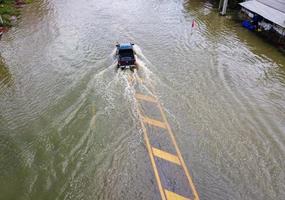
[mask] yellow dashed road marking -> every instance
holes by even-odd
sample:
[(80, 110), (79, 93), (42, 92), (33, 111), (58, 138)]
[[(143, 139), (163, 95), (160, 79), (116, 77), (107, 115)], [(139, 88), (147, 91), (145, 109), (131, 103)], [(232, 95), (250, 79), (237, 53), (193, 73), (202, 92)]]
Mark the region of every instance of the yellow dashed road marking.
[(176, 150), (180, 161), (181, 161), (181, 164), (186, 176), (187, 176), (188, 181), (191, 188), (194, 194), (195, 198), (195, 200), (199, 200), (198, 192), (196, 190), (195, 186), (188, 170), (185, 163), (177, 144), (175, 138), (171, 129), (167, 121), (167, 119), (160, 103), (158, 103), (159, 108), (167, 127), (168, 131), (169, 134)]
[(188, 198), (186, 198), (182, 196), (167, 190), (165, 190), (165, 192), (167, 200), (191, 200)]
[(154, 97), (148, 96), (138, 93), (136, 93), (135, 96), (137, 99), (146, 101), (156, 103), (157, 101)]
[(93, 108), (91, 108), (92, 112), (92, 116), (93, 114), (91, 121), (91, 125), (92, 129), (95, 129), (96, 127), (96, 110), (95, 103), (93, 102), (91, 107)]
[[(154, 158), (154, 154), (153, 156), (150, 143), (145, 126), (142, 120), (140, 120), (144, 135), (144, 140), (145, 138), (146, 145), (149, 155), (154, 172), (156, 180), (157, 180), (157, 184), (159, 189), (162, 200), (166, 200), (165, 194), (163, 189), (159, 175), (156, 164)], [(142, 117), (139, 111), (140, 118)]]
[[(140, 120), (144, 135), (144, 137), (148, 153), (150, 158), (154, 173), (160, 193), (162, 200), (190, 200), (190, 199), (171, 191), (164, 189), (161, 181), (156, 163), (154, 157), (158, 157), (165, 160), (177, 165), (181, 166), (185, 174), (184, 174), (187, 178), (188, 182), (194, 198), (194, 200), (199, 200), (199, 196), (197, 192), (189, 172), (183, 159), (180, 151), (177, 144), (173, 133), (167, 120), (166, 116), (162, 107), (158, 100), (154, 97), (145, 95), (144, 94), (136, 93), (135, 96), (137, 100), (141, 100), (150, 102), (156, 104), (159, 109), (161, 115), (163, 120), (161, 121), (153, 119), (143, 115), (141, 111), (139, 105), (137, 108)], [(166, 129), (171, 140), (177, 155), (175, 155), (151, 146), (146, 127), (146, 124), (154, 126), (161, 128)], [(128, 80), (130, 84), (134, 84), (134, 77), (129, 77)], [(139, 77), (136, 78), (140, 81), (143, 80)], [(151, 84), (151, 87), (154, 92), (154, 88)]]
[(151, 125), (166, 129), (167, 128), (166, 124), (160, 121), (146, 117), (141, 117), (143, 118), (143, 122)]
[(170, 162), (174, 163), (178, 165), (180, 165), (180, 161), (178, 157), (177, 156), (167, 152), (161, 150), (156, 148), (152, 147), (153, 154), (157, 157), (161, 158)]

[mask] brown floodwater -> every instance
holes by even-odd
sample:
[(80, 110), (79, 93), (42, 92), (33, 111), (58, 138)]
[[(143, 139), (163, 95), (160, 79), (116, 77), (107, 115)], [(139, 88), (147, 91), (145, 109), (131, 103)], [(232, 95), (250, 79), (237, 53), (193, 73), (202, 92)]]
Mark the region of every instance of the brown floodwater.
[[(0, 66), (0, 200), (115, 199), (160, 199), (135, 107), (132, 88), (127, 79), (129, 72), (115, 71), (114, 48), (116, 42), (135, 42), (140, 65), (139, 72), (145, 76), (145, 83), (141, 82), (141, 87), (146, 87), (150, 82), (155, 88), (155, 93), (163, 106), (181, 152), (201, 199), (213, 200), (238, 199), (285, 199), (285, 57), (276, 48), (242, 27), (239, 23), (226, 17), (219, 16), (212, 4), (207, 1), (197, 0), (81, 0), (41, 0), (26, 6), (22, 11), (22, 16), (17, 25), (2, 37), (0, 44), (1, 61)], [(193, 18), (197, 24), (192, 28)]]

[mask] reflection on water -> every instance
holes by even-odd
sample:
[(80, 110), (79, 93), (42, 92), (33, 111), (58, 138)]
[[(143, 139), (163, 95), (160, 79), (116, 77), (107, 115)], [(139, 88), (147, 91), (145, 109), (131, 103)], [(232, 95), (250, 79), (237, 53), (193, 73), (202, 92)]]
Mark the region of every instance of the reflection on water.
[[(112, 53), (116, 42), (124, 42), (131, 41), (139, 46), (138, 53), (141, 67), (139, 72), (145, 77), (145, 82), (138, 86), (145, 89), (149, 82), (155, 87), (156, 94), (165, 108), (168, 120), (174, 132), (182, 154), (193, 178), (201, 199), (283, 199), (285, 188), (285, 125), (285, 57), (272, 46), (241, 27), (238, 23), (224, 17), (220, 17), (210, 2), (201, 0), (149, 0), (91, 0), (75, 1), (46, 0), (37, 1), (23, 9), (23, 15), (17, 28), (12, 29), (1, 39), (0, 52), (5, 61), (5, 65), (0, 67), (0, 90), (6, 89), (0, 95), (0, 195), (4, 199), (160, 199), (138, 121), (132, 87), (128, 83), (127, 76), (128, 72), (116, 71)], [(197, 25), (192, 29), (191, 25), (194, 18)]]

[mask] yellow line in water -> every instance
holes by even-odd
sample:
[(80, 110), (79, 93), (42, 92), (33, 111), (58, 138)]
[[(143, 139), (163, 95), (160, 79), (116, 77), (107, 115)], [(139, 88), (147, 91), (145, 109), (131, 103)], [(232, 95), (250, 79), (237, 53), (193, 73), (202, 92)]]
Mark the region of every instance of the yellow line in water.
[(146, 145), (151, 162), (152, 166), (158, 186), (162, 200), (166, 200), (165, 194), (163, 189), (159, 175), (156, 164), (154, 158), (153, 154), (152, 153), (150, 142), (147, 133), (147, 131), (144, 124), (143, 119), (142, 121), (143, 117), (138, 107), (138, 111), (142, 128), (143, 129), (144, 137)]
[[(186, 176), (188, 180), (189, 184), (194, 196), (194, 200), (199, 200), (199, 196), (192, 179), (181, 154), (176, 141), (173, 133), (168, 122), (165, 114), (161, 105), (157, 100), (156, 102), (161, 114), (163, 118), (163, 122), (146, 117), (143, 116), (138, 106), (137, 108), (142, 128), (144, 133), (144, 137), (146, 144), (147, 149), (149, 154), (152, 165), (159, 189), (162, 200), (189, 200), (189, 199), (170, 191), (166, 190), (163, 189), (161, 182), (156, 164), (154, 158), (154, 154), (158, 157), (163, 157), (168, 159), (165, 160), (169, 160), (173, 159), (174, 160), (181, 165)], [(145, 125), (145, 123), (167, 129), (178, 156), (175, 158), (171, 157), (175, 155), (173, 155), (166, 152), (161, 153), (162, 151), (151, 146)], [(150, 85), (150, 86), (154, 92), (154, 88), (153, 85)], [(179, 162), (177, 160), (178, 158)]]
[(128, 80), (129, 84), (132, 84), (134, 80), (134, 77), (132, 76), (128, 76)]
[(155, 98), (151, 96), (144, 95), (139, 93), (136, 93), (135, 96), (137, 99), (146, 101), (150, 102), (157, 103), (157, 102), (156, 98)]
[(94, 101), (92, 104), (92, 112), (94, 116), (96, 113), (96, 109)]
[(143, 79), (138, 76), (137, 75), (138, 80), (142, 83), (144, 82), (144, 79)]
[(151, 125), (166, 129), (167, 127), (165, 123), (157, 120), (146, 117), (143, 116), (143, 122)]
[(189, 172), (187, 168), (183, 158), (179, 149), (174, 136), (172, 131), (169, 125), (165, 114), (159, 102), (158, 105), (158, 106), (162, 115), (163, 119), (165, 122), (166, 126), (168, 130), (168, 132), (174, 145), (176, 151), (178, 155), (178, 157), (181, 163), (183, 169), (186, 175), (190, 186), (194, 194), (194, 198), (195, 200), (199, 200), (199, 196)]
[(96, 103), (92, 102), (92, 116), (93, 114), (91, 121), (91, 126), (94, 130), (96, 126), (95, 122), (96, 124), (96, 109), (95, 104)]
[(181, 165), (180, 162), (179, 158), (175, 155), (172, 154), (165, 151), (163, 151), (159, 149), (152, 147), (153, 154), (157, 157), (161, 158), (170, 162), (174, 163), (178, 165)]
[(173, 192), (166, 190), (165, 191), (167, 199), (168, 200), (190, 200), (190, 199), (185, 197)]
[[(139, 108), (138, 106), (137, 109), (139, 117), (143, 132), (147, 150), (150, 158), (151, 163), (157, 183), (160, 194), (162, 200), (166, 200), (166, 198), (163, 187), (162, 186), (158, 171), (154, 158), (153, 154), (152, 153), (150, 142), (148, 137), (146, 128), (143, 121), (143, 117)], [(131, 84), (130, 82), (129, 84)]]

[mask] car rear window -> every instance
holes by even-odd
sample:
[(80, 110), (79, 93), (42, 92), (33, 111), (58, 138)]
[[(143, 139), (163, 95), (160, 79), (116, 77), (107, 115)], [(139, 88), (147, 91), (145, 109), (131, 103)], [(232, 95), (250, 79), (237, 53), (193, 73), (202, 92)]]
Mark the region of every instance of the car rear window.
[(119, 55), (123, 57), (128, 56), (129, 57), (133, 57), (133, 50), (131, 49), (122, 49), (120, 50), (119, 51)]

